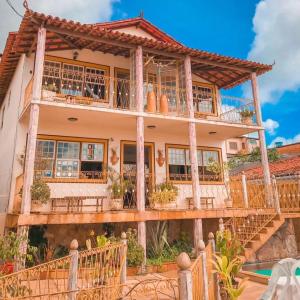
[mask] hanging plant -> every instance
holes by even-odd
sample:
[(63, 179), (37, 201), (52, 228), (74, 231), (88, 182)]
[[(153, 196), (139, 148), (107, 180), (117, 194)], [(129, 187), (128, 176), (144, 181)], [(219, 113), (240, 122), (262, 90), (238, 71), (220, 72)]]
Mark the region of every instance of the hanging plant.
[(32, 186), (31, 187), (31, 199), (35, 201), (38, 201), (44, 204), (45, 203), (50, 199), (50, 189), (48, 185), (41, 179), (35, 179)]

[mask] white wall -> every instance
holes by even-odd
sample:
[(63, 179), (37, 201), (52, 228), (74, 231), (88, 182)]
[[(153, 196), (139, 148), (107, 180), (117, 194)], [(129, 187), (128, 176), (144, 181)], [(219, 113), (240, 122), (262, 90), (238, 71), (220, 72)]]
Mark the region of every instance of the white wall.
[(15, 158), (15, 150), (17, 142), (18, 122), (19, 113), (21, 109), (20, 104), (22, 101), (22, 95), (25, 87), (24, 76), (23, 76), (25, 69), (25, 55), (22, 55), (20, 59), (10, 85), (6, 96), (1, 108), (1, 118), (2, 116), (3, 106), (5, 109), (3, 127), (0, 131), (0, 212), (5, 212), (7, 211), (11, 185), (12, 171)]

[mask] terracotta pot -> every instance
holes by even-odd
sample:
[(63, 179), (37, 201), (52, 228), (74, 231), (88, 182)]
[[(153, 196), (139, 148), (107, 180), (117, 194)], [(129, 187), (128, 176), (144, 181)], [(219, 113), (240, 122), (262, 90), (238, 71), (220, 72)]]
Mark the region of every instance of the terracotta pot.
[(252, 117), (242, 117), (242, 123), (248, 125), (253, 125), (253, 122)]
[(163, 114), (168, 114), (168, 99), (166, 95), (164, 93), (162, 96), (161, 94), (160, 101), (160, 113)]
[(0, 272), (3, 274), (7, 275), (13, 273), (14, 269), (14, 264), (10, 262), (5, 262), (4, 264), (0, 266)]
[(152, 92), (148, 92), (147, 97), (147, 112), (151, 112), (152, 113), (156, 112), (156, 96), (154, 92), (155, 91), (150, 91)]

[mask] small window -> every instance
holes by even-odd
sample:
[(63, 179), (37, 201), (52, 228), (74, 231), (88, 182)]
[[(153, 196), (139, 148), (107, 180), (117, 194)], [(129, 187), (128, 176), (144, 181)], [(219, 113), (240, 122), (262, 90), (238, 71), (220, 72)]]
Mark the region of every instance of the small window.
[(249, 144), (253, 145), (257, 145), (257, 143), (256, 139), (249, 139)]
[(229, 142), (229, 148), (232, 150), (238, 150), (238, 146), (237, 142)]

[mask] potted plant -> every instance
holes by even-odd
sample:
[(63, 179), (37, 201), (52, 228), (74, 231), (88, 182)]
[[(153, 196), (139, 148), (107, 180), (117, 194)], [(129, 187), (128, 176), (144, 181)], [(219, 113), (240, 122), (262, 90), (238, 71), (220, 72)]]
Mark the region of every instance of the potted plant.
[(241, 269), (243, 262), (241, 258), (244, 249), (239, 240), (237, 240), (233, 234), (228, 229), (223, 231), (218, 231), (216, 235), (216, 246), (218, 255), (215, 256), (216, 260), (214, 263), (216, 268), (216, 272), (218, 275), (219, 282), (221, 294), (222, 299), (236, 299), (242, 293), (243, 289), (243, 285), (236, 280), (237, 275)]
[(49, 203), (50, 195), (50, 189), (46, 182), (43, 179), (39, 178), (40, 179), (35, 179), (31, 187), (32, 211), (36, 211), (39, 212), (43, 210), (48, 211), (49, 211), (49, 207), (44, 205)]
[(108, 172), (108, 177), (110, 181), (110, 184), (107, 189), (110, 195), (111, 203), (111, 209), (114, 210), (119, 210), (123, 209), (123, 206), (124, 202), (123, 198), (128, 189), (129, 183), (119, 174), (113, 170)]
[(156, 190), (152, 192), (149, 199), (151, 207), (154, 209), (161, 209), (172, 208), (176, 207), (176, 199), (178, 195), (178, 189), (176, 186), (169, 182), (165, 182), (156, 186)]
[(254, 112), (248, 109), (243, 109), (245, 110), (240, 111), (241, 121), (244, 124), (251, 125), (253, 124), (253, 120)]
[(33, 255), (37, 249), (31, 246), (27, 246), (27, 250), (22, 252), (22, 245), (28, 245), (28, 238), (24, 235), (19, 235), (12, 231), (7, 234), (1, 237), (0, 238), (0, 276), (6, 275), (11, 273), (15, 270), (15, 265), (25, 263), (26, 261), (31, 262), (33, 259)]
[(43, 85), (42, 93), (42, 97), (43, 99), (47, 99), (55, 97), (57, 92), (58, 92), (58, 87), (54, 84), (46, 84), (48, 85)]

